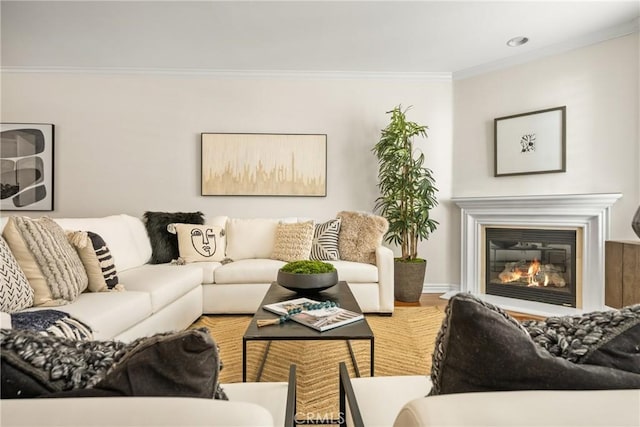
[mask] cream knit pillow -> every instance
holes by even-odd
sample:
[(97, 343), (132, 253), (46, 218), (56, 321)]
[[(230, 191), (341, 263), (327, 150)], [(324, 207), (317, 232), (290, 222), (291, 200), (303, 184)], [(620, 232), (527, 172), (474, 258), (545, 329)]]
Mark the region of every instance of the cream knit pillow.
[(53, 306), (66, 304), (75, 300), (88, 286), (88, 277), (84, 267), (76, 251), (69, 242), (63, 229), (50, 218), (46, 217), (35, 219), (27, 217), (11, 216), (3, 231), (3, 236), (34, 291), (34, 306)]
[(281, 223), (277, 225), (274, 248), (271, 258), (288, 262), (299, 260), (308, 260), (309, 258), (313, 241), (314, 225), (314, 221), (309, 221), (298, 223)]

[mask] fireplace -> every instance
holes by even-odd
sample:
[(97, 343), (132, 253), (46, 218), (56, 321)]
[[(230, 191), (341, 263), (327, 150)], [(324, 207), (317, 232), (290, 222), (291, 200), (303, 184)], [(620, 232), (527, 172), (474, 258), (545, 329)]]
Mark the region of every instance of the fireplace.
[(502, 227), (485, 227), (485, 294), (572, 307), (576, 307), (576, 296), (579, 286), (576, 275), (577, 263), (576, 259), (577, 231), (568, 229), (507, 228)]
[[(445, 294), (445, 298), (457, 292), (468, 292), (508, 310), (542, 316), (567, 315), (579, 314), (583, 312), (605, 309), (604, 290), (604, 242), (608, 239), (612, 205), (621, 197), (620, 193), (593, 194), (472, 197), (461, 197), (452, 199), (460, 207), (461, 219), (461, 274), (460, 287)], [(549, 303), (525, 298), (520, 295), (505, 296), (492, 294), (495, 286), (487, 286), (492, 280), (491, 275), (487, 281), (488, 260), (486, 234), (488, 228), (512, 230), (528, 229), (538, 233), (544, 230), (572, 230), (576, 232), (576, 244), (565, 243), (563, 236), (538, 236), (527, 234), (516, 236), (490, 235), (490, 249), (492, 239), (500, 243), (492, 243), (498, 250), (493, 268), (502, 270), (493, 274), (498, 275), (504, 271), (502, 264), (532, 260), (537, 256), (540, 263), (551, 264), (557, 269), (561, 264), (565, 286), (553, 289), (537, 286), (525, 286), (521, 284), (504, 285), (498, 282), (495, 287), (500, 293), (506, 289), (538, 297), (542, 290), (544, 295), (552, 299), (574, 293), (567, 301)], [(568, 262), (564, 262), (564, 255), (551, 249), (561, 249), (567, 253)], [(517, 247), (523, 242), (525, 247)]]

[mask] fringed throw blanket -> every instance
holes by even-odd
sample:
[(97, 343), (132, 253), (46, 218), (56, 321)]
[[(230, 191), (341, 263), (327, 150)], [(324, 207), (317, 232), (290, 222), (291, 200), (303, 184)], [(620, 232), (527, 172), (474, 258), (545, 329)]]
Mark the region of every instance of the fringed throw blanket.
[(93, 334), (91, 328), (81, 321), (62, 311), (47, 309), (49, 310), (43, 310), (20, 312), (11, 314), (11, 323), (13, 329), (28, 330), (36, 331), (43, 335), (50, 335), (60, 337), (82, 340), (89, 340), (93, 339)]

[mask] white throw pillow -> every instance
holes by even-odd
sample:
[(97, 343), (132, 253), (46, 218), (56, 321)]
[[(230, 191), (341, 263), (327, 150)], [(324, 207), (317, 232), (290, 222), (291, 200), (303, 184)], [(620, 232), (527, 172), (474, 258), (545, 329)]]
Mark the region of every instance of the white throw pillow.
[(276, 229), (278, 221), (274, 219), (264, 219), (260, 218), (248, 219), (240, 219), (232, 218), (227, 221), (227, 249), (226, 253), (228, 258), (234, 260), (258, 258), (269, 259), (273, 251), (275, 239)]
[(213, 225), (207, 224), (202, 225), (194, 224), (172, 223), (167, 226), (167, 230), (172, 233), (177, 234), (179, 255), (182, 260), (187, 263), (194, 262), (217, 261), (222, 261), (225, 256), (225, 230), (221, 227)]

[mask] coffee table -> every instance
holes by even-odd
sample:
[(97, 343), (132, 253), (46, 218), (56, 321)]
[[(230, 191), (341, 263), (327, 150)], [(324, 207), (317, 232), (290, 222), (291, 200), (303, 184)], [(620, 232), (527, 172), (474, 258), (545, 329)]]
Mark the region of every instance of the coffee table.
[(366, 319), (322, 332), (317, 331), (311, 328), (290, 320), (282, 324), (266, 326), (259, 328), (256, 322), (261, 319), (273, 319), (279, 316), (263, 309), (264, 305), (290, 300), (303, 296), (320, 301), (333, 301), (338, 303), (341, 308), (360, 313), (362, 312), (347, 283), (341, 280), (337, 285), (317, 293), (302, 295), (286, 289), (274, 282), (271, 285), (252, 320), (243, 336), (242, 371), (243, 382), (247, 382), (247, 342), (252, 341), (268, 341), (264, 356), (259, 367), (256, 381), (260, 381), (261, 376), (269, 349), (272, 341), (285, 340), (346, 340), (356, 376), (360, 376), (354, 352), (350, 340), (368, 340), (370, 345), (370, 375), (374, 377), (374, 335)]

